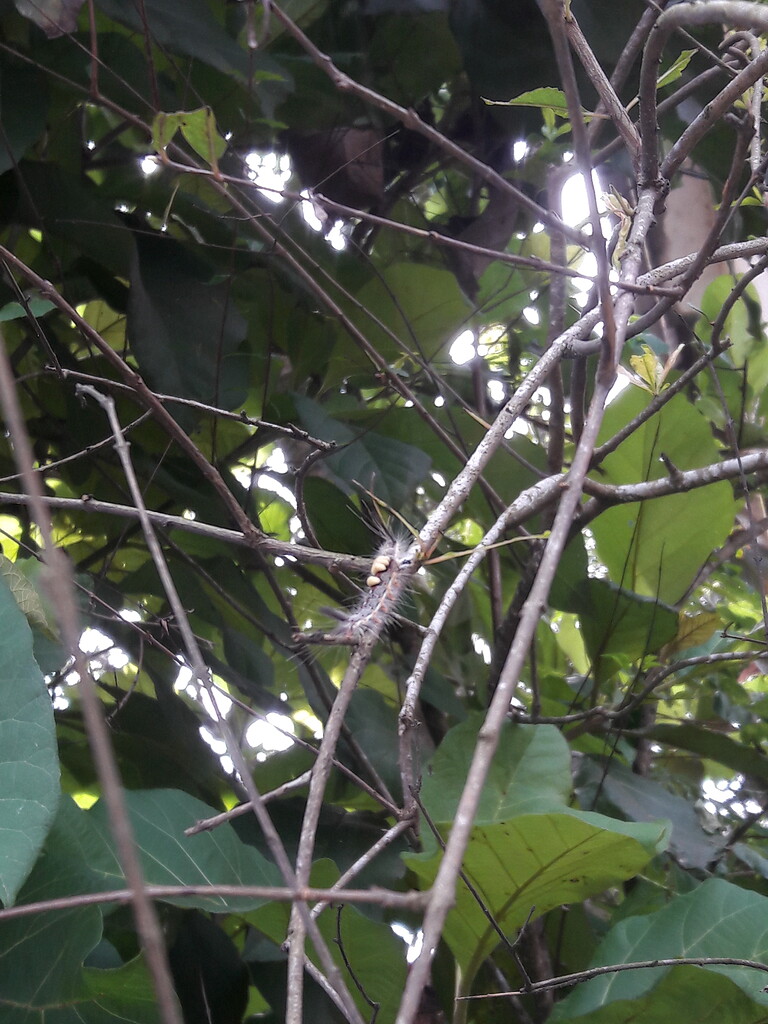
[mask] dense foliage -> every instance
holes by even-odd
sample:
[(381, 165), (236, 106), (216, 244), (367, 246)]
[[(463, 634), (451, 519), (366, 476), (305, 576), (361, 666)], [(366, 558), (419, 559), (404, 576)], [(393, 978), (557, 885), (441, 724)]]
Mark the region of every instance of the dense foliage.
[[(631, 0), (285, 0), (2, 0), (0, 15), (0, 395), (6, 430), (0, 442), (0, 1018), (8, 1024), (322, 1022), (760, 1022), (768, 1012), (768, 837), (766, 513), (759, 488), (768, 468), (766, 309), (758, 285), (768, 259), (762, 114), (768, 5), (722, 1), (671, 4)], [(584, 215), (569, 196), (581, 173)], [(695, 240), (683, 243), (674, 209)]]

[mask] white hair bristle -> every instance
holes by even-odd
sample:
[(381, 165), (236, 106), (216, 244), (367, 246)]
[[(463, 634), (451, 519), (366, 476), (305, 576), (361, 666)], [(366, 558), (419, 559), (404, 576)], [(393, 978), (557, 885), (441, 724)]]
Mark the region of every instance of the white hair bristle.
[(393, 621), (400, 603), (407, 590), (409, 581), (416, 569), (419, 558), (413, 554), (418, 542), (406, 534), (388, 534), (374, 553), (366, 583), (357, 602), (351, 607), (337, 612), (341, 621), (332, 631), (301, 634), (301, 639), (307, 642), (346, 645), (355, 645), (372, 636), (378, 636)]

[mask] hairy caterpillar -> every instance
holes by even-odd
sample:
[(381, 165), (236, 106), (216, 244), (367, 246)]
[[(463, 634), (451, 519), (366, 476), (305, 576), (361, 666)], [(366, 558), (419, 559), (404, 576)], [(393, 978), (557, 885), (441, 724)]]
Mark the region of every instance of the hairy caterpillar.
[(411, 536), (388, 535), (374, 554), (365, 586), (358, 601), (347, 610), (323, 609), (329, 614), (340, 619), (339, 625), (327, 632), (301, 633), (296, 637), (311, 643), (354, 645), (371, 636), (378, 636), (396, 616), (397, 608), (405, 593), (410, 579), (417, 567), (420, 558), (413, 556), (414, 540)]

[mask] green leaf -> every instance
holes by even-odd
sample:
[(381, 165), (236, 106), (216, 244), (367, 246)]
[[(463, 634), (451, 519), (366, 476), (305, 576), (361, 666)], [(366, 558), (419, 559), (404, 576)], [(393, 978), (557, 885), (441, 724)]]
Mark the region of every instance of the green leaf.
[[(182, 791), (157, 789), (148, 791), (129, 791), (125, 796), (146, 880), (151, 885), (278, 885), (282, 881), (279, 872), (254, 849), (241, 841), (230, 824), (188, 837), (183, 832), (199, 820), (209, 817), (218, 811)], [(251, 897), (228, 897), (198, 895), (167, 900), (176, 905), (213, 911), (253, 909), (265, 901)], [(100, 800), (88, 814), (100, 831), (106, 843), (111, 844), (109, 825), (104, 804)], [(117, 889), (125, 884), (114, 863), (110, 884)]]
[[(723, 335), (730, 343), (728, 357), (733, 366), (744, 369), (751, 388), (756, 395), (762, 394), (768, 384), (768, 366), (766, 362), (762, 331), (760, 325), (762, 314), (758, 314), (757, 323), (752, 311), (760, 309), (760, 303), (753, 282), (745, 289), (742, 301), (731, 304), (723, 326)], [(701, 315), (696, 327), (697, 332), (704, 342), (711, 337), (712, 324), (719, 316), (733, 287), (740, 277), (724, 274), (715, 278), (707, 287), (700, 301)]]
[[(2, 987), (0, 998), (4, 1021), (10, 1019), (5, 1015), (23, 1006), (25, 1015), (17, 1018), (25, 1022), (37, 1019), (41, 1024), (46, 1019), (45, 1014), (53, 1008), (85, 1001), (85, 996), (81, 984), (80, 970), (85, 956), (97, 943), (101, 934), (101, 912), (97, 907), (77, 910), (63, 910), (56, 914), (32, 915), (3, 926), (0, 931), (4, 949), (0, 954), (0, 980)], [(29, 968), (32, 963), (47, 963), (46, 972), (31, 972)]]
[[(723, 481), (702, 488), (639, 503), (625, 504), (608, 509), (592, 525), (599, 557), (607, 567), (614, 584), (672, 605), (681, 598), (710, 554), (726, 540), (732, 528), (737, 509), (730, 483)], [(662, 454), (676, 470), (688, 470), (720, 461), (720, 453), (706, 421), (682, 395), (678, 395), (625, 440), (603, 463), (599, 477), (602, 483), (627, 484), (662, 478), (669, 472), (661, 458)], [(643, 410), (651, 397), (638, 389), (627, 389), (608, 407), (599, 441), (608, 439)]]
[(510, 100), (502, 101), (483, 99), (486, 103), (491, 105), (533, 107), (554, 112), (557, 116), (565, 118), (569, 116), (568, 104), (565, 94), (562, 90), (552, 87), (544, 87), (527, 91)]
[(17, 604), (32, 627), (36, 626), (53, 635), (57, 632), (56, 623), (52, 622), (40, 593), (24, 572), (24, 563), (13, 562), (4, 555), (0, 555), (0, 575), (10, 590)]
[(735, 772), (754, 777), (768, 783), (768, 758), (762, 751), (753, 749), (722, 733), (698, 726), (691, 722), (684, 722), (678, 725), (660, 724), (653, 726), (648, 735), (649, 739), (680, 749), (692, 752), (730, 768)]
[(379, 352), (387, 358), (400, 358), (402, 350), (375, 324), (377, 320), (404, 341), (405, 346), (430, 361), (447, 346), (470, 314), (470, 307), (453, 274), (444, 269), (417, 263), (398, 262), (385, 267), (356, 292), (356, 298), (363, 308), (352, 311), (351, 316)]
[(196, 110), (157, 114), (152, 125), (152, 143), (159, 153), (165, 149), (179, 129), (191, 148), (215, 171), (218, 167), (218, 160), (226, 153), (227, 144), (218, 131), (215, 116), (210, 107), (203, 107)]
[[(553, 727), (509, 726), (504, 729), (503, 740), (492, 763), (475, 819), (476, 824), (495, 823), (536, 811), (562, 810), (571, 793), (570, 751), (560, 732)], [(480, 721), (478, 714), (473, 714), (464, 722), (452, 729), (440, 746), (424, 779), (421, 796), (433, 820), (440, 822), (452, 822), (458, 797), (463, 788)]]
[(43, 677), (32, 655), (32, 635), (28, 624), (5, 580), (0, 580), (0, 896), (6, 906), (12, 905), (22, 884), (36, 860), (55, 815), (59, 799), (59, 764), (51, 701)]
[(178, 112), (173, 114), (161, 112), (157, 114), (152, 123), (152, 144), (156, 151), (160, 152), (166, 149), (181, 126), (183, 120), (187, 115), (183, 112)]
[(684, 867), (706, 870), (722, 850), (724, 841), (722, 837), (705, 832), (693, 806), (689, 800), (677, 795), (652, 779), (635, 774), (631, 769), (614, 759), (608, 763), (602, 759), (582, 758), (575, 784), (581, 806), (633, 821), (669, 820), (671, 824), (669, 850)]
[[(128, 308), (128, 332), (132, 348), (143, 372), (160, 391), (230, 408), (243, 404), (247, 393), (247, 379), (239, 363), (229, 364), (247, 333), (247, 324), (231, 302), (227, 284), (212, 283), (213, 269), (173, 239), (142, 236), (136, 239), (136, 255), (132, 262), (130, 298)], [(194, 422), (188, 412), (173, 410), (180, 422)]]
[[(12, 302), (7, 304), (0, 309), (0, 322), (8, 322), (16, 319), (20, 319), (27, 316), (27, 311), (19, 302)], [(56, 307), (48, 300), (37, 298), (33, 298), (28, 302), (29, 312), (35, 317), (41, 317)]]
[(733, 845), (732, 850), (735, 856), (757, 874), (763, 878), (768, 878), (768, 858), (764, 857), (756, 850), (744, 843), (740, 842)]
[(657, 90), (666, 87), (679, 79), (684, 71), (687, 67), (691, 59), (698, 51), (694, 49), (683, 50), (670, 67), (663, 72), (659, 77), (657, 81)]
[(227, 144), (218, 131), (214, 114), (210, 107), (204, 107), (187, 114), (181, 124), (181, 130), (183, 135), (192, 148), (212, 167), (216, 170), (218, 161), (226, 152)]
[(720, 628), (722, 619), (716, 612), (700, 612), (692, 615), (680, 614), (678, 620), (678, 630), (673, 640), (664, 651), (668, 656), (707, 643)]
[(623, 590), (606, 580), (588, 577), (586, 552), (582, 541), (577, 538), (568, 546), (561, 561), (550, 597), (552, 606), (579, 616), (581, 635), (598, 682), (602, 682), (628, 663), (658, 651), (677, 634), (678, 614), (656, 600)]
[[(757, 1004), (729, 980), (691, 966), (672, 968), (651, 992), (641, 996), (619, 999), (576, 1019), (595, 1024), (664, 1024), (674, 1021), (678, 1024), (750, 1024), (765, 1024), (765, 1008)], [(560, 1004), (551, 1018), (551, 1022), (574, 1019), (565, 1015), (569, 1012)], [(629, 972), (623, 972), (616, 975), (619, 985)]]
[[(768, 957), (768, 899), (719, 879), (710, 879), (688, 894), (672, 899), (668, 905), (654, 914), (627, 919), (611, 930), (600, 944), (593, 966), (677, 957), (730, 957), (765, 962)], [(614, 1002), (647, 998), (648, 1011), (632, 1018), (652, 1022), (669, 1020), (670, 984), (654, 991), (673, 970), (670, 966), (605, 975), (583, 983), (557, 1007), (553, 1020), (568, 1020), (588, 1015), (591, 1022), (599, 1010)], [(759, 1015), (736, 1019), (764, 1020), (768, 1001), (765, 975), (748, 967), (713, 966), (675, 968), (677, 988), (687, 993), (693, 993), (700, 977), (711, 995), (722, 1002), (724, 993), (732, 992), (734, 986), (763, 1009)], [(699, 1022), (694, 1010), (677, 1004), (679, 1015), (673, 1018), (680, 1024)], [(617, 1016), (600, 1017), (601, 1021), (626, 1019), (619, 1010)]]
[(154, 42), (169, 47), (172, 51), (196, 58), (226, 73), (236, 72), (244, 77), (248, 74), (250, 61), (259, 69), (280, 70), (276, 62), (265, 55), (248, 53), (235, 39), (227, 33), (204, 0), (187, 0), (181, 5), (174, 0), (145, 0), (140, 13), (133, 5), (127, 5), (121, 0), (97, 0), (97, 7), (105, 14), (134, 31), (142, 33), (147, 25)]
[(71, 1014), (72, 1024), (80, 1024), (81, 1020), (89, 1024), (109, 1024), (124, 1021), (134, 1024), (158, 1024), (159, 1020), (157, 1001), (151, 976), (143, 957), (139, 955), (119, 968), (107, 969), (85, 968), (82, 973), (82, 1002), (75, 1008), (64, 1010), (59, 1018), (45, 1012), (39, 1024), (65, 1024), (67, 1018), (64, 1014)]
[(310, 398), (296, 395), (295, 402), (301, 423), (313, 436), (338, 443), (341, 450), (325, 460), (325, 466), (331, 469), (346, 484), (348, 491), (357, 484), (373, 490), (379, 498), (399, 510), (411, 499), (417, 486), (422, 482), (430, 467), (430, 459), (424, 452), (414, 446), (393, 438), (384, 437), (373, 430), (361, 430), (358, 435), (347, 425), (328, 415), (323, 407)]
[[(10, 169), (22, 159), (31, 147), (45, 133), (48, 110), (48, 88), (45, 79), (37, 69), (12, 63), (6, 53), (0, 56), (0, 118), (3, 128), (3, 144), (0, 148), (0, 174)], [(39, 5), (27, 0), (30, 12)]]
[[(140, 958), (111, 971), (83, 967), (84, 962), (102, 936), (102, 910), (97, 906), (82, 906), (34, 914), (7, 921), (0, 920), (0, 1013), (4, 1024), (82, 1024), (105, 1024), (109, 1021), (130, 1021), (139, 1024), (159, 1024), (149, 973)], [(110, 862), (110, 854), (96, 831), (90, 827), (89, 816), (68, 799), (63, 800), (42, 854), (19, 895), (19, 904), (97, 891), (104, 886), (98, 868)], [(44, 964), (44, 970), (31, 968)]]
[[(508, 932), (522, 925), (534, 909), (536, 918), (559, 905), (580, 901), (638, 873), (666, 841), (665, 825), (627, 824), (595, 814), (575, 811), (566, 804), (570, 781), (568, 745), (558, 731), (550, 726), (525, 727), (509, 724), (504, 728), (463, 862), (463, 871), (500, 927)], [(477, 741), (480, 716), (473, 717), (447, 734), (426, 774), (422, 797), (426, 810), (445, 837), (451, 826)], [(499, 935), (462, 881), (457, 886), (456, 906), (447, 919), (444, 936), (462, 970), (464, 992), (468, 990), (479, 967), (499, 942)], [(425, 838), (426, 853), (403, 858), (425, 888), (433, 883), (443, 854), (434, 851), (434, 840)], [(424, 824), (421, 835), (430, 834)]]

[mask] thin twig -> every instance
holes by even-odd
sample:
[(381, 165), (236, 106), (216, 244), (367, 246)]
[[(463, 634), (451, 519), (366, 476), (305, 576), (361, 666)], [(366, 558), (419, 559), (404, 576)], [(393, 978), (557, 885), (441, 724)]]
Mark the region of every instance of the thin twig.
[(580, 518), (581, 522), (588, 522), (599, 513), (599, 507), (647, 500), (672, 494), (682, 493), (724, 480), (739, 478), (743, 472), (749, 474), (768, 468), (768, 448), (691, 470), (678, 471), (673, 477), (667, 476), (657, 479), (627, 485), (606, 485), (589, 479), (584, 482), (584, 491), (594, 496), (584, 507)]
[[(340, 737), (345, 717), (361, 675), (370, 657), (384, 623), (382, 622), (377, 632), (375, 626), (354, 651), (344, 675), (331, 711), (325, 724), (322, 741), (312, 773), (296, 858), (295, 884), (299, 889), (308, 884), (318, 824), (323, 805), (325, 790), (332, 767), (336, 747)], [(301, 903), (293, 903), (289, 929), (288, 992), (286, 1010), (286, 1024), (301, 1024), (303, 1017), (303, 981), (307, 906)]]
[(639, 160), (641, 142), (639, 133), (614, 89), (613, 85), (604, 72), (582, 32), (572, 12), (569, 17), (562, 18), (566, 34), (584, 69), (598, 94), (601, 112), (606, 111), (614, 127), (622, 139), (633, 164), (637, 166)]
[(339, 69), (328, 55), (322, 52), (288, 15), (277, 5), (273, 4), (274, 14), (315, 63), (331, 80), (340, 92), (352, 94), (378, 108), (407, 128), (425, 137), (486, 183), (511, 197), (541, 222), (562, 231), (569, 241), (589, 249), (589, 241), (584, 235), (560, 221), (492, 168), (476, 158), (425, 121), (412, 109), (407, 109), (356, 81)]
[(233, 494), (217, 471), (156, 397), (138, 373), (134, 371), (85, 319), (61, 296), (51, 283), (42, 278), (9, 250), (0, 245), (0, 256), (39, 289), (42, 296), (48, 299), (70, 319), (139, 397), (171, 439), (177, 443), (212, 487), (244, 535), (253, 543), (257, 543), (262, 535), (244, 513)]
[[(312, 901), (332, 902), (337, 900), (349, 903), (378, 906), (406, 911), (416, 911), (423, 907), (428, 895), (420, 891), (401, 892), (372, 886), (365, 889), (334, 888), (326, 889), (311, 887), (300, 889), (275, 886), (197, 885), (162, 886), (146, 884), (143, 888), (149, 900), (177, 901), (187, 897), (221, 898), (221, 911), (226, 910), (227, 901), (238, 900), (271, 901), (277, 902)], [(86, 906), (116, 903), (132, 903), (134, 895), (133, 889), (112, 889), (32, 902), (0, 909), (0, 921), (12, 920), (32, 915), (59, 911)]]
[(491, 993), (458, 997), (473, 1000), (498, 998), (511, 995), (525, 995), (534, 992), (573, 986), (593, 978), (630, 970), (650, 969), (664, 967), (691, 966), (732, 966), (745, 967), (768, 973), (768, 965), (757, 961), (738, 958), (716, 957), (678, 957), (674, 958), (665, 958), (592, 968), (571, 974), (534, 983), (529, 990), (524, 989), (506, 993)]
[[(210, 831), (233, 820), (246, 814), (252, 813), (252, 804), (248, 801), (223, 812), (198, 821), (183, 831), (186, 836), (192, 836), (206, 831)], [(262, 794), (262, 801), (265, 803), (305, 787), (309, 783), (310, 775), (309, 769), (297, 777), (272, 790)]]
[(80, 649), (80, 629), (70, 564), (64, 553), (55, 546), (50, 518), (42, 497), (42, 481), (34, 466), (34, 457), (21, 410), (3, 337), (0, 332), (0, 400), (6, 425), (12, 437), (17, 462), (29, 495), (29, 507), (43, 537), (43, 557), (47, 571), (45, 580), (58, 621), (65, 647), (73, 661), (79, 684), (79, 692), (91, 748), (102, 788), (120, 865), (128, 883), (137, 932), (145, 953), (162, 1020), (167, 1024), (183, 1024), (171, 977), (162, 932), (153, 906), (147, 894), (136, 844), (125, 801), (120, 777), (102, 707), (85, 659)]
[[(188, 621), (187, 616), (172, 579), (150, 520), (146, 513), (140, 488), (134, 472), (116, 413), (113, 399), (102, 395), (90, 385), (79, 385), (81, 392), (90, 395), (105, 409), (115, 436), (116, 446), (131, 494), (137, 508), (145, 539), (182, 637), (187, 658), (194, 677), (208, 692), (220, 732), (249, 797), (253, 811), (263, 832), (271, 853), (287, 884), (296, 888), (300, 887), (283, 845), (253, 780), (249, 768), (225, 718), (221, 712), (210, 681), (210, 675)], [(298, 911), (303, 925), (309, 931), (328, 978), (346, 1007), (348, 1018), (354, 1024), (362, 1024), (362, 1020), (344, 984), (327, 946), (303, 903), (298, 903)]]
[[(365, 574), (370, 566), (370, 558), (323, 550), (266, 537), (263, 542), (265, 552), (275, 557), (321, 565), (333, 570), (338, 569)], [(242, 533), (180, 516), (144, 509), (148, 520), (160, 528), (177, 529), (226, 543), (249, 547), (253, 546)], [(41, 495), (42, 504), (49, 508), (58, 508), (83, 512), (87, 511), (133, 519), (139, 518), (139, 512), (135, 507), (102, 501), (86, 494), (80, 498), (61, 498), (49, 495)], [(32, 496), (25, 493), (0, 492), (0, 505), (27, 505)]]
[[(478, 738), (475, 750), (455, 816), (454, 825), (432, 888), (432, 897), (424, 917), (422, 951), (412, 965), (398, 1012), (396, 1024), (411, 1024), (437, 948), (447, 914), (454, 900), (455, 886), (481, 794), (520, 673), (539, 622), (563, 550), (568, 539), (602, 418), (604, 404), (614, 378), (617, 355), (621, 353), (633, 302), (631, 294), (623, 291), (615, 301), (615, 334), (604, 347), (592, 402), (545, 550), (529, 595), (522, 609), (515, 641), (499, 678), (498, 685)], [(644, 189), (640, 194), (622, 265), (621, 280), (637, 281), (644, 241), (653, 220), (653, 210), (659, 192), (654, 189)], [(430, 535), (427, 527), (421, 536)]]
[[(220, 418), (236, 421), (248, 426), (260, 428), (268, 432), (303, 442), (310, 446), (331, 453), (337, 447), (335, 443), (322, 440), (291, 424), (283, 425), (247, 415), (244, 411), (235, 412), (195, 400), (151, 391), (155, 398), (161, 402), (183, 406)], [(132, 394), (136, 394), (135, 388), (130, 385), (63, 367), (60, 375), (65, 379), (69, 378), (82, 383), (89, 383), (107, 390)]]
[[(371, 863), (381, 852), (387, 848), (409, 829), (411, 828), (411, 823), (407, 820), (401, 820), (381, 835), (378, 840), (341, 874), (338, 880), (329, 890), (329, 894), (341, 891), (347, 886), (350, 880), (355, 877)], [(332, 901), (336, 902), (336, 897), (319, 901), (313, 908), (311, 912), (313, 917), (317, 917)]]
[(696, 129), (689, 128), (680, 137), (665, 161), (664, 169), (660, 171), (657, 139), (656, 94), (657, 72), (668, 36), (676, 28), (683, 26), (697, 26), (715, 23), (764, 32), (768, 29), (768, 11), (759, 5), (738, 0), (709, 0), (704, 4), (693, 2), (684, 2), (673, 5), (661, 15), (651, 30), (641, 69), (640, 90), (640, 129), (643, 142), (643, 157), (641, 165), (641, 181), (645, 184), (659, 183), (663, 189), (666, 183), (658, 179), (670, 176), (690, 153), (692, 148), (709, 127), (716, 123), (716, 118), (766, 72), (768, 54), (764, 53), (722, 90), (715, 102), (706, 108), (706, 118), (696, 118)]

